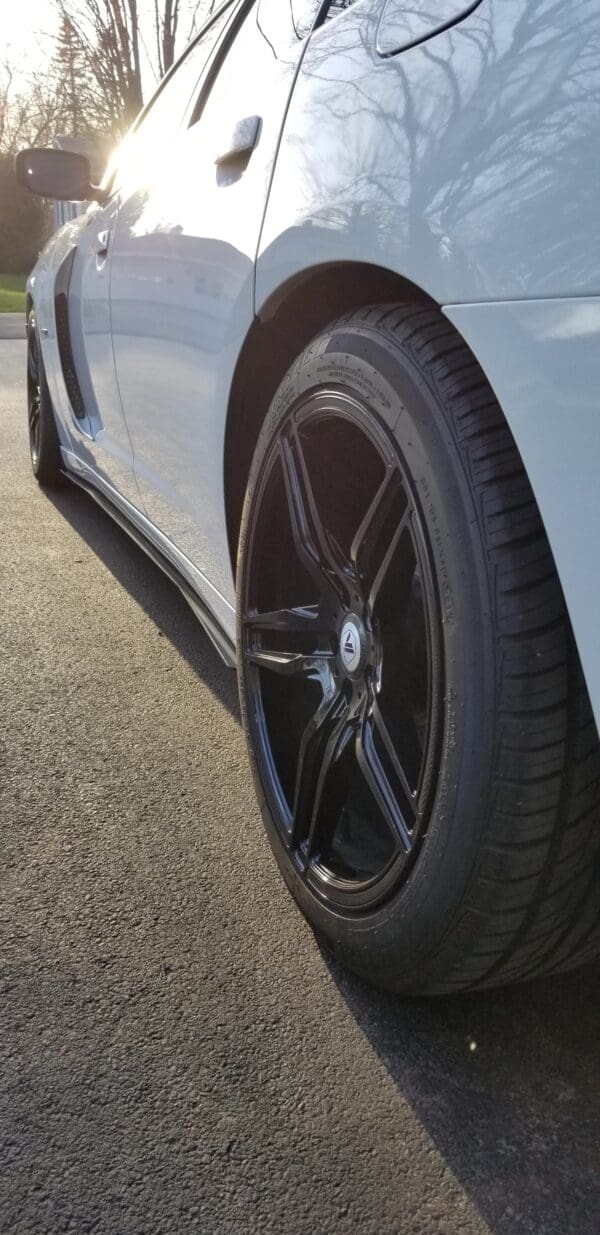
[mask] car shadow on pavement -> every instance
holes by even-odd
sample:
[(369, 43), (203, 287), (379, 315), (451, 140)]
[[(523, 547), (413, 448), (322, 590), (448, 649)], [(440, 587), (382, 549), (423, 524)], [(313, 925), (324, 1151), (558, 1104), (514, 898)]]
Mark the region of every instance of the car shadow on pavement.
[(374, 990), (340, 968), (331, 958), (323, 957), (347, 1005), (402, 1096), (412, 1107), (430, 1138), (495, 1235), (597, 1235), (600, 1194), (600, 979), (596, 970), (587, 969), (512, 987), (431, 999), (403, 999)]
[(197, 619), (177, 588), (121, 527), (87, 494), (72, 484), (47, 492), (49, 500), (141, 608), (234, 717), (239, 720), (239, 706), (235, 673), (226, 667)]

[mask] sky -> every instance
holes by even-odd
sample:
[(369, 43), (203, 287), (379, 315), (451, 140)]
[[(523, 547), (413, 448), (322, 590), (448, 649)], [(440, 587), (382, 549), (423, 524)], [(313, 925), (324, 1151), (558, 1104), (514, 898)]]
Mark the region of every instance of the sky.
[[(54, 0), (0, 0), (0, 69), (4, 60), (8, 58), (18, 74), (20, 67), (23, 74), (29, 76), (44, 64), (45, 59), (53, 52), (53, 38), (58, 28), (58, 19)], [(180, 27), (183, 38), (177, 50), (182, 50), (190, 25), (189, 15), (195, 8), (195, 0), (183, 0)], [(139, 9), (142, 16), (153, 12), (154, 7), (153, 0), (140, 0)], [(148, 80), (152, 88), (154, 83), (154, 75), (148, 68)]]
[(48, 36), (55, 32), (58, 24), (55, 7), (50, 0), (0, 0), (0, 60), (5, 59), (5, 54), (9, 49), (11, 61), (14, 56), (32, 58), (38, 63), (43, 60), (45, 46), (48, 42)]

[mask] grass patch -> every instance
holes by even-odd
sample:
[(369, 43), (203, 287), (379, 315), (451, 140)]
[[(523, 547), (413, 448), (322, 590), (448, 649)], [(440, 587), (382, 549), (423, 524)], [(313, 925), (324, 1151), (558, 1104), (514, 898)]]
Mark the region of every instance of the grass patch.
[(4, 273), (0, 272), (0, 313), (5, 312), (24, 312), (25, 304), (25, 291), (26, 275)]

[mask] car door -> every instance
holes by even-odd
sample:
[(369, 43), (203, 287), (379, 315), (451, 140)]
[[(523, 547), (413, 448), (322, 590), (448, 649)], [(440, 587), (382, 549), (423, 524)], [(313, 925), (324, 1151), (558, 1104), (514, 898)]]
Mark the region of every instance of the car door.
[[(75, 425), (78, 431), (77, 453), (82, 462), (92, 468), (96, 476), (138, 509), (142, 506), (133, 471), (133, 456), (116, 382), (110, 328), (109, 278), (110, 274), (109, 239), (117, 208), (117, 198), (113, 197), (105, 206), (93, 205), (88, 208), (85, 226), (72, 253), (69, 283), (69, 331), (80, 397), (75, 386), (70, 400), (75, 404)], [(85, 418), (78, 410), (85, 410)]]
[(81, 435), (79, 456), (93, 468), (96, 477), (107, 482), (118, 494), (143, 512), (144, 507), (134, 475), (132, 445), (125, 421), (115, 369), (110, 320), (110, 288), (113, 260), (113, 237), (124, 185), (146, 167), (149, 150), (158, 159), (162, 148), (170, 146), (183, 122), (211, 48), (223, 29), (227, 12), (211, 22), (202, 46), (194, 44), (165, 79), (149, 105), (124, 140), (113, 159), (105, 180), (109, 198), (105, 204), (91, 206), (73, 254), (69, 282), (70, 332), (79, 385), (86, 417), (78, 422)]
[[(280, 0), (239, 3), (207, 68), (186, 130), (163, 156), (154, 159), (142, 188), (134, 176), (124, 189), (112, 239), (111, 309), (114, 357), (121, 398), (134, 453), (134, 472), (150, 518), (226, 600), (234, 600), (226, 533), (222, 473), (226, 409), (235, 365), (254, 314), (254, 262), (279, 136), (303, 42), (289, 6)], [(315, 1), (299, 7), (317, 9)]]

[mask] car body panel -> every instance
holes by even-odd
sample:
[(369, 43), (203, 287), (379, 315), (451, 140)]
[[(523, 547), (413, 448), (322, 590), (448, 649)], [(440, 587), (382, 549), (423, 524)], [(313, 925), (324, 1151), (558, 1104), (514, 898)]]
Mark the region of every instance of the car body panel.
[(115, 372), (111, 326), (110, 297), (110, 262), (102, 247), (111, 234), (118, 207), (118, 201), (113, 199), (104, 207), (94, 204), (89, 208), (79, 238), (74, 258), (70, 289), (70, 322), (72, 346), (77, 360), (77, 375), (88, 417), (90, 441), (85, 444), (88, 461), (102, 479), (144, 513), (144, 507), (134, 475), (132, 447), (123, 411)]
[[(96, 241), (105, 213), (92, 204), (87, 211), (62, 226), (49, 241), (28, 281), (28, 292), (36, 307), (42, 352), (57, 423), (61, 444), (97, 472), (99, 478), (120, 491), (126, 499), (141, 508), (138, 488), (134, 478), (132, 453), (116, 385), (113, 360), (108, 293), (108, 270), (102, 274), (94, 269), (94, 278), (89, 280), (89, 265), (96, 262)], [(77, 417), (69, 397), (59, 353), (55, 298), (57, 277), (63, 264), (72, 255), (73, 263), (68, 288), (70, 339), (86, 415)]]
[(87, 415), (83, 420), (77, 421), (68, 395), (59, 356), (54, 294), (57, 276), (62, 264), (77, 245), (85, 225), (85, 215), (81, 215), (65, 224), (51, 236), (40, 256), (27, 282), (27, 294), (35, 306), (43, 360), (56, 417), (60, 443), (75, 450), (79, 442), (83, 447), (83, 439), (92, 435)]
[(397, 272), (440, 303), (600, 294), (600, 246), (595, 242), (600, 196), (598, 141), (600, 90), (600, 6), (596, 0), (579, 0), (576, 6), (556, 0), (485, 0), (457, 26), (394, 57), (380, 58), (375, 49), (381, 5), (374, 0), (363, 0), (313, 33), (291, 97), (256, 266), (258, 312), (275, 290), (308, 268), (337, 261), (359, 261)]
[(97, 468), (83, 458), (81, 452), (74, 452), (62, 446), (62, 455), (68, 474), (88, 488), (97, 490), (106, 500), (106, 508), (112, 509), (124, 518), (119, 519), (130, 533), (134, 530), (140, 533), (140, 544), (156, 548), (173, 566), (181, 577), (202, 600), (232, 645), (235, 640), (235, 611), (232, 605), (225, 600), (196, 566), (180, 552), (170, 539), (133, 504), (128, 502), (124, 496), (99, 474)]
[(432, 6), (431, 0), (385, 0), (378, 25), (376, 46), (378, 54), (383, 56), (394, 55), (407, 48), (434, 36), (449, 27), (464, 19), (480, 4), (483, 0), (444, 0), (444, 3)]
[[(148, 516), (211, 581), (226, 600), (233, 601), (233, 581), (226, 533), (222, 465), (227, 407), (238, 356), (254, 317), (254, 261), (282, 123), (302, 45), (291, 29), (286, 43), (281, 36), (275, 48), (252, 8), (248, 13), (198, 120), (180, 134), (152, 185), (123, 199), (113, 233), (111, 289), (112, 332), (117, 377), (134, 451), (134, 469)], [(255, 148), (237, 158), (219, 162), (236, 136), (236, 123), (257, 116), (258, 138)]]

